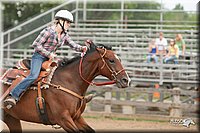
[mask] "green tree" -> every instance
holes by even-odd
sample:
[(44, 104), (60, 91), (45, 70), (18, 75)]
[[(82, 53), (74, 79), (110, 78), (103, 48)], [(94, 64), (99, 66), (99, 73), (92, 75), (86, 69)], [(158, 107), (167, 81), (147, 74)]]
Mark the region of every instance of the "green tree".
[[(132, 12), (128, 14), (128, 19), (135, 20), (159, 20), (159, 13), (151, 12)], [(159, 10), (160, 8), (160, 3), (152, 2), (147, 2), (143, 3), (135, 3), (135, 8), (132, 9), (138, 9), (149, 10), (147, 9), (151, 10), (151, 9), (155, 10)], [(133, 6), (130, 5), (127, 5), (129, 8)]]
[(4, 30), (8, 30), (8, 29), (13, 27), (22, 22), (35, 16), (52, 8), (60, 4), (52, 3), (29, 3), (21, 2), (17, 2), (15, 3), (3, 3), (4, 7), (3, 14), (3, 18)]
[[(103, 11), (96, 11), (94, 12), (88, 12), (87, 15), (87, 19), (94, 19), (111, 20), (120, 20), (120, 16), (121, 17), (119, 12)], [(126, 18), (133, 20), (159, 20), (159, 14), (159, 13), (151, 12), (125, 12)], [(125, 2), (124, 7), (126, 9), (160, 9), (160, 4), (155, 2), (145, 2), (139, 3), (141, 2)], [(120, 9), (121, 7), (121, 3), (117, 2), (115, 3), (89, 3), (87, 6), (88, 9)], [(158, 15), (154, 15), (157, 14), (158, 14)]]
[(174, 11), (178, 11), (176, 12), (168, 12), (164, 14), (164, 20), (181, 21), (180, 22), (184, 20), (187, 20), (188, 18), (188, 13), (186, 12), (184, 12), (184, 7), (180, 4), (175, 5), (175, 8), (173, 8)]

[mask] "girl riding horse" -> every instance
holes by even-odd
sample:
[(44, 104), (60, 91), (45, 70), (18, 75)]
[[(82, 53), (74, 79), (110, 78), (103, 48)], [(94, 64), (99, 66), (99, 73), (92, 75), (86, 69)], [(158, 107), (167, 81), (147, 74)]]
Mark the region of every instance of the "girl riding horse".
[[(66, 132), (73, 132), (81, 133), (79, 132), (87, 133), (91, 133), (95, 132), (87, 123), (82, 116), (82, 112), (83, 113), (86, 106), (86, 102), (85, 96), (89, 85), (96, 85), (96, 86), (109, 84), (107, 82), (103, 82), (98, 83), (93, 81), (95, 77), (101, 75), (115, 82), (109, 82), (116, 83), (117, 88), (125, 88), (129, 86), (131, 81), (128, 75), (123, 67), (119, 58), (112, 50), (105, 47), (99, 47), (95, 45), (91, 42), (90, 49), (88, 49), (86, 54), (82, 57), (79, 56), (67, 61), (63, 59), (60, 64), (55, 71), (51, 80), (49, 88), (41, 90), (46, 104), (46, 108), (49, 124), (47, 125), (58, 125), (62, 127)], [(10, 109), (2, 108), (3, 116), (3, 120), (8, 127), (11, 133), (22, 132), (22, 128), (20, 120), (37, 123), (43, 123), (38, 113), (35, 101), (37, 98), (37, 91), (32, 89), (28, 89), (21, 98), (17, 105)], [(7, 90), (9, 86), (5, 84), (2, 84), (3, 92)]]
[[(84, 52), (84, 54), (87, 50), (87, 46), (81, 46), (73, 41), (66, 31), (70, 26), (70, 25), (73, 21), (73, 15), (67, 10), (59, 10), (55, 15), (55, 19), (54, 24), (46, 28), (42, 31), (41, 31), (39, 35), (35, 40), (32, 45), (33, 46), (35, 51), (32, 56), (31, 64), (31, 68), (29, 76), (23, 80), (10, 92), (8, 96), (4, 101), (4, 105), (9, 108), (13, 107), (19, 100), (21, 95), (38, 77), (39, 76), (42, 65), (43, 62), (55, 57), (56, 57), (56, 51), (59, 47), (63, 45), (67, 45), (71, 47), (74, 50), (80, 52)], [(87, 42), (84, 43), (87, 45)]]

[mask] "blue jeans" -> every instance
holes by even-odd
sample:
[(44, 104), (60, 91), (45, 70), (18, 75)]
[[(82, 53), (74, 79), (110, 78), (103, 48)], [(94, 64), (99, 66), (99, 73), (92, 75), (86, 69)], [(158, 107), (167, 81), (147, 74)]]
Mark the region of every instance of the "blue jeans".
[(175, 55), (172, 56), (168, 57), (164, 59), (165, 64), (166, 63), (170, 63), (168, 62), (173, 61), (175, 63), (173, 64), (178, 64), (177, 58), (178, 59)]
[(19, 101), (19, 98), (23, 91), (27, 90), (31, 85), (38, 77), (39, 76), (42, 65), (43, 62), (48, 60), (48, 58), (43, 56), (40, 54), (36, 52), (35, 52), (32, 57), (31, 64), (31, 68), (29, 76), (28, 76), (17, 85), (10, 93), (10, 95), (14, 98), (15, 98), (16, 101)]
[(155, 62), (156, 63), (158, 63), (158, 57), (155, 55), (153, 56), (149, 54), (147, 57), (147, 63), (150, 63), (151, 61), (152, 58)]

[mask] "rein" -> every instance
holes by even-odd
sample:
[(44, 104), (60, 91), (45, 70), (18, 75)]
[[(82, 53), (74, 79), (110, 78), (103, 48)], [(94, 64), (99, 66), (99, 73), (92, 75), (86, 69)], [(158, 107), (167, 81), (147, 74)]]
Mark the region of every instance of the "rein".
[(94, 85), (99, 86), (108, 85), (116, 83), (116, 78), (117, 80), (116, 76), (123, 71), (125, 70), (123, 69), (117, 72), (116, 71), (111, 69), (106, 62), (104, 58), (105, 54), (106, 56), (107, 51), (108, 50), (104, 49), (105, 50), (102, 56), (99, 52), (101, 58), (103, 62), (103, 66), (100, 68), (103, 69), (106, 65), (107, 69), (111, 72), (112, 77), (114, 77), (114, 80), (105, 82), (98, 83), (96, 82), (91, 82), (85, 79), (82, 74), (82, 69), (83, 57), (85, 56), (82, 56), (79, 64), (79, 72), (80, 76), (82, 79), (83, 80), (90, 85)]

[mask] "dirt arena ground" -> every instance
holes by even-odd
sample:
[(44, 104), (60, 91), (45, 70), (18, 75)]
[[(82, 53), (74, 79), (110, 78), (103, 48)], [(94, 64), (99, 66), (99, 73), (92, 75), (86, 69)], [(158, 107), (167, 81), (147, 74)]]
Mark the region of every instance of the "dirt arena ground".
[[(169, 132), (174, 131), (178, 131), (195, 132), (199, 131), (199, 129), (198, 124), (194, 125), (192, 125), (188, 128), (180, 124), (181, 125), (174, 125), (169, 122), (163, 121), (154, 121), (140, 120), (120, 119), (111, 118), (99, 117), (90, 117), (84, 116), (88, 124), (97, 132), (101, 132), (108, 131), (106, 132), (112, 131), (110, 132), (121, 131), (129, 132), (144, 131), (158, 131), (160, 132), (165, 131)], [(50, 126), (47, 126), (40, 124), (31, 123), (22, 121), (22, 126), (24, 131), (39, 132), (43, 132), (41, 131), (48, 132), (61, 132), (65, 130), (61, 129), (54, 129)], [(4, 125), (4, 132), (8, 132), (8, 128)]]

